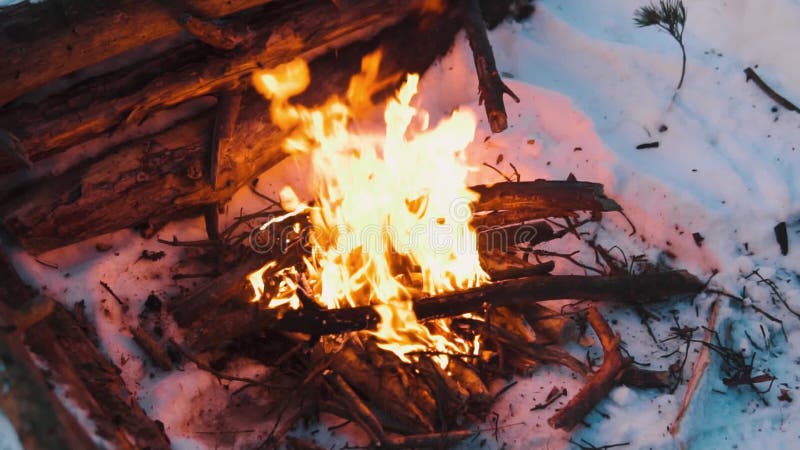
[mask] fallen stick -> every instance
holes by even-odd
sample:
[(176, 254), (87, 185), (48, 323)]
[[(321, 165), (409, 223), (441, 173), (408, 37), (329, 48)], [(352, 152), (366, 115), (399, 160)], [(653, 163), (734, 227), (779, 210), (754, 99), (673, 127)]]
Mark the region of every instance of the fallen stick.
[(129, 330), (134, 340), (147, 355), (153, 363), (161, 369), (167, 371), (173, 368), (172, 362), (164, 348), (156, 340), (152, 335), (140, 326), (133, 327), (130, 327)]
[(673, 387), (676, 381), (676, 376), (674, 372), (670, 370), (650, 370), (644, 369), (634, 366), (630, 366), (623, 370), (619, 376), (618, 383), (631, 387), (650, 389), (667, 388)]
[[(681, 404), (678, 414), (672, 423), (668, 428), (672, 436), (676, 436), (678, 434), (682, 420), (689, 407), (694, 393), (698, 387), (701, 380), (711, 362), (711, 351), (709, 345), (703, 345), (693, 368), (692, 374), (687, 385), (687, 389)], [(715, 301), (712, 307), (704, 339), (705, 344), (710, 343), (715, 331), (716, 322), (720, 306), (720, 301)]]
[(356, 420), (361, 424), (364, 431), (369, 435), (373, 442), (382, 442), (386, 437), (383, 427), (379, 421), (345, 380), (338, 374), (329, 371), (325, 376), (326, 380), (332, 385), (343, 400), (346, 406), (351, 412)]
[[(537, 180), (526, 182), (506, 182), (489, 185), (470, 186), (470, 189), (479, 194), (480, 198), (475, 205), (475, 212), (501, 211), (505, 214), (516, 211), (524, 211), (523, 219), (513, 223), (519, 223), (531, 220), (550, 217), (560, 217), (572, 215), (577, 211), (605, 212), (622, 211), (621, 206), (605, 195), (602, 184), (589, 182), (577, 181)], [(486, 216), (476, 215), (473, 219), (473, 224), (477, 227), (486, 225), (491, 215)]]
[(518, 104), (520, 100), (502, 80), (497, 69), (491, 45), (488, 38), (485, 24), (479, 0), (464, 0), (464, 26), (473, 55), (479, 83), (479, 102), (484, 104), (492, 133), (498, 133), (509, 127), (503, 99), (503, 94), (509, 94)]
[(209, 170), (209, 178), (212, 189), (217, 190), (219, 187), (220, 174), (221, 170), (220, 165), (231, 164), (231, 157), (233, 153), (230, 147), (234, 138), (235, 128), (241, 106), (242, 96), (242, 90), (225, 91), (219, 95), (211, 144)]
[(620, 372), (631, 361), (623, 357), (619, 349), (619, 336), (615, 335), (609, 325), (593, 305), (588, 311), (588, 321), (600, 340), (604, 353), (603, 363), (597, 372), (590, 375), (586, 383), (572, 399), (561, 409), (548, 419), (548, 423), (555, 428), (569, 431), (582, 421), (587, 414), (593, 410), (598, 403), (605, 398), (616, 383), (616, 379)]
[[(685, 270), (637, 275), (591, 276), (556, 275), (552, 276), (535, 276), (501, 281), (462, 291), (432, 296), (415, 301), (414, 310), (419, 321), (439, 318), (460, 316), (466, 313), (482, 311), (486, 303), (495, 306), (519, 306), (549, 300), (568, 299), (640, 304), (662, 300), (674, 296), (700, 293), (704, 284)], [(312, 335), (337, 334), (375, 328), (381, 318), (372, 307), (368, 306), (321, 310), (289, 310), (261, 309), (256, 305), (245, 305), (239, 312), (209, 316), (192, 328), (189, 340), (198, 346), (217, 345), (246, 334), (267, 330), (304, 333)]]
[(753, 80), (762, 91), (773, 100), (788, 110), (800, 113), (800, 108), (799, 108), (787, 99), (779, 94), (766, 84), (756, 72), (750, 66), (744, 70), (746, 77), (746, 81)]

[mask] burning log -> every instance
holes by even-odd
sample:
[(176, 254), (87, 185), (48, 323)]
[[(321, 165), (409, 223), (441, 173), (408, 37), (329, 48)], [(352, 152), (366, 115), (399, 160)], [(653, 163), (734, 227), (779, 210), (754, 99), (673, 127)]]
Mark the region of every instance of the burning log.
[[(660, 300), (679, 295), (698, 294), (703, 288), (703, 283), (685, 270), (637, 275), (585, 276), (560, 275), (554, 276), (535, 276), (501, 281), (467, 290), (428, 297), (415, 301), (414, 308), (417, 318), (421, 321), (479, 312), (487, 305), (495, 306), (519, 306), (549, 300), (568, 299), (639, 304)], [(380, 318), (374, 308), (368, 306), (334, 309), (306, 310), (288, 310), (261, 309), (254, 305), (246, 305), (243, 309), (236, 312), (209, 317), (192, 328), (189, 340), (195, 348), (204, 348), (210, 345), (221, 345), (239, 336), (266, 330), (304, 333), (312, 335), (336, 334), (375, 328)]]
[(623, 357), (619, 349), (620, 338), (613, 331), (594, 306), (588, 309), (588, 320), (600, 340), (604, 353), (604, 358), (600, 369), (589, 377), (586, 385), (560, 410), (547, 421), (552, 427), (570, 430), (582, 420), (602, 399), (606, 398), (610, 390), (616, 383), (617, 377), (626, 365), (630, 364), (630, 360)]
[(243, 82), (249, 84), (249, 76), (253, 71), (282, 64), (298, 57), (309, 60), (358, 41), (371, 38), (387, 27), (395, 25), (423, 4), (422, 0), (388, 2), (375, 0), (359, 1), (344, 9), (337, 9), (329, 2), (305, 0), (274, 5), (267, 11), (256, 11), (237, 19), (239, 27), (248, 29), (253, 36), (241, 50), (230, 52), (209, 52), (207, 46), (191, 41), (176, 49), (170, 49), (165, 65), (161, 54), (142, 64), (136, 64), (86, 82), (77, 88), (77, 92), (60, 95), (38, 105), (24, 105), (10, 109), (0, 121), (1, 126), (10, 131), (19, 139), (28, 159), (34, 162), (69, 146), (85, 141), (114, 129), (134, 129), (153, 111), (174, 106), (191, 99), (224, 91)]
[[(602, 211), (622, 210), (618, 204), (604, 195), (602, 185), (594, 183), (567, 181), (540, 181), (513, 183), (500, 183), (490, 186), (474, 186), (470, 188), (482, 194), (473, 208), (480, 212), (494, 211), (488, 216), (476, 216), (472, 222), (485, 223), (485, 217), (503, 218), (510, 213), (516, 217), (514, 210), (492, 211), (506, 205), (523, 207), (535, 217), (543, 217), (549, 213), (557, 212), (562, 215), (571, 214), (579, 210)], [(221, 304), (235, 298), (243, 299), (252, 295), (252, 290), (245, 281), (248, 274), (256, 270), (272, 258), (261, 255), (253, 255), (231, 270), (211, 281), (191, 295), (172, 302), (169, 307), (180, 326), (186, 326), (196, 320), (212, 306)], [(549, 273), (553, 267), (552, 262), (534, 266), (517, 259), (520, 264), (509, 264), (509, 258), (499, 252), (482, 251), (481, 255), (494, 281)], [(502, 250), (521, 239), (529, 244), (535, 241), (538, 231), (546, 228), (538, 224), (531, 228), (521, 225), (512, 229), (487, 230), (478, 234), (486, 236), (484, 249)], [(290, 252), (282, 257), (278, 268), (296, 264), (302, 259), (300, 254)], [(520, 221), (526, 221), (530, 217), (524, 217)]]
[(191, 295), (181, 298), (169, 303), (168, 308), (179, 325), (185, 326), (195, 321), (205, 312), (233, 298), (242, 298), (247, 295), (252, 295), (252, 289), (246, 277), (264, 265), (267, 261), (264, 255), (256, 254), (251, 254), (240, 264), (207, 283)]
[[(434, 419), (432, 415), (436, 409), (436, 403), (430, 393), (423, 389), (421, 384), (413, 381), (413, 376), (399, 360), (389, 367), (382, 367), (368, 362), (363, 353), (358, 351), (352, 343), (346, 343), (331, 361), (331, 368), (342, 377), (371, 403), (388, 413), (404, 427), (416, 433), (434, 432)], [(373, 355), (380, 355), (378, 351)]]
[(479, 212), (494, 211), (490, 214), (476, 215), (473, 219), (473, 225), (480, 230), (485, 227), (520, 223), (537, 219), (552, 217), (574, 216), (576, 211), (607, 212), (623, 210), (615, 201), (605, 196), (602, 185), (597, 183), (574, 181), (561, 181), (537, 180), (530, 182), (511, 182), (499, 183), (489, 186), (475, 186), (469, 187), (481, 196), (474, 209)]
[[(105, 233), (147, 222), (160, 223), (200, 213), (203, 205), (224, 202), (238, 189), (286, 156), (281, 147), (286, 134), (264, 119), (269, 105), (251, 88), (243, 96), (234, 138), (230, 143), (231, 151), (218, 165), (218, 189), (214, 190), (205, 179), (213, 118), (209, 112), (159, 134), (120, 146), (105, 158), (84, 164), (35, 186), (3, 205), (2, 222), (17, 238), (26, 250), (39, 253)], [(384, 55), (379, 78), (383, 87), (388, 86), (406, 71), (422, 72), (442, 53), (448, 49), (459, 26), (447, 14), (435, 15), (428, 20), (410, 19), (382, 33), (376, 40)], [(296, 98), (304, 105), (318, 105), (331, 96), (346, 91), (351, 75), (360, 71), (362, 56), (375, 49), (376, 43), (355, 44), (311, 63), (312, 83), (308, 90)], [(376, 15), (384, 15), (383, 2), (369, 1)], [(435, 39), (417, 28), (421, 24), (436, 29)], [(409, 36), (421, 36), (415, 45), (409, 45)], [(384, 96), (392, 90), (383, 90), (380, 94)]]
[[(25, 330), (19, 329), (14, 336), (24, 335), (25, 344), (44, 361), (56, 381), (64, 384), (69, 397), (89, 413), (96, 426), (97, 434), (117, 448), (138, 448), (169, 449), (169, 441), (161, 428), (147, 417), (125, 386), (117, 368), (103, 356), (72, 315), (62, 305), (52, 302), (52, 312)], [(23, 346), (13, 353), (21, 365), (14, 367), (9, 376), (16, 378), (19, 370), (25, 370), (29, 381), (12, 385), (17, 390), (8, 397), (0, 396), (2, 400), (15, 396), (28, 399), (31, 404), (4, 405), (4, 411), (16, 411), (27, 415), (18, 417), (26, 422), (41, 418), (43, 424), (20, 429), (21, 436), (32, 441), (33, 448), (46, 442), (61, 442), (65, 444), (38, 448), (96, 448), (76, 424), (73, 418), (63, 415), (61, 405), (56, 400), (48, 409), (44, 402), (54, 400), (52, 395), (37, 394), (37, 382), (42, 379), (38, 368), (25, 362), (25, 354), (19, 353)], [(18, 311), (33, 296), (3, 255), (0, 255), (0, 282), (3, 304)], [(8, 341), (0, 338), (0, 345), (20, 337), (13, 337)], [(64, 429), (52, 430), (57, 424)], [(48, 431), (52, 436), (39, 435)]]

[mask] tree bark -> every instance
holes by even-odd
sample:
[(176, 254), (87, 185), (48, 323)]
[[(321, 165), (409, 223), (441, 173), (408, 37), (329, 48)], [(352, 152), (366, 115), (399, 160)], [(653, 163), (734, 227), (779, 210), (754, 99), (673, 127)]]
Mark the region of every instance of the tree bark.
[(26, 337), (26, 342), (34, 352), (44, 360), (56, 381), (64, 384), (68, 395), (87, 411), (95, 424), (97, 434), (113, 444), (117, 448), (131, 448), (170, 449), (169, 441), (161, 428), (144, 413), (134, 396), (128, 390), (119, 374), (119, 369), (106, 358), (82, 330), (72, 314), (59, 304), (53, 314), (45, 321), (31, 328)]
[[(0, 372), (0, 377), (12, 382), (9, 392), (0, 392), (0, 404), (15, 425), (25, 448), (91, 449), (96, 447), (78, 421), (68, 413), (43, 380), (42, 373), (31, 359), (21, 340), (36, 353), (53, 373), (51, 378), (65, 386), (66, 396), (88, 412), (96, 427), (97, 435), (110, 443), (116, 448), (138, 448), (169, 449), (169, 441), (157, 424), (149, 419), (126, 388), (117, 368), (107, 360), (87, 336), (72, 314), (59, 304), (54, 304), (51, 313), (26, 329), (15, 329), (6, 334), (7, 330), (0, 334), (0, 355), (9, 357), (10, 365), (3, 358), (3, 362), (9, 370)], [(31, 300), (34, 294), (22, 281), (4, 254), (0, 253), (0, 305), (18, 314)], [(4, 313), (1, 322), (9, 320), (12, 314)]]
[[(607, 212), (618, 211), (622, 209), (615, 201), (605, 196), (602, 184), (589, 182), (536, 180), (531, 182), (515, 182), (498, 183), (488, 186), (473, 186), (469, 188), (480, 195), (480, 201), (476, 207), (476, 211), (504, 211), (511, 212), (514, 219), (524, 215), (523, 219), (513, 223), (549, 217), (571, 216), (577, 211)], [(495, 225), (490, 215), (474, 217), (473, 223), (477, 226)]]
[[(0, 409), (10, 421), (15, 430), (23, 448), (34, 450), (63, 449), (67, 450), (92, 449), (97, 448), (87, 433), (64, 407), (48, 385), (41, 372), (30, 356), (24, 344), (20, 333), (3, 331), (0, 335), (0, 357), (3, 363), (3, 369), (0, 373), (0, 385), (4, 387), (0, 392)], [(5, 328), (16, 326), (0, 320), (0, 324)], [(2, 301), (6, 303), (8, 299), (4, 297)]]
[[(5, 53), (0, 58), (4, 63), (0, 68), (0, 105), (4, 105), (15, 98), (50, 81), (85, 67), (99, 63), (115, 55), (181, 31), (181, 24), (156, 0), (123, 0), (112, 2), (100, 2), (84, 0), (48, 0), (38, 3), (24, 2), (16, 5), (0, 8), (0, 48)], [(231, 0), (222, 2), (211, 0), (184, 0), (188, 12), (204, 18), (218, 18), (270, 2), (272, 0)]]
[[(339, 11), (329, 1), (301, 0), (277, 5), (267, 12), (257, 11), (240, 19), (241, 28), (247, 28), (252, 36), (241, 49), (229, 52), (209, 51), (208, 47), (193, 41), (149, 60), (88, 81), (75, 88), (75, 93), (69, 92), (37, 105), (24, 105), (10, 110), (0, 118), (0, 126), (15, 135), (28, 160), (35, 162), (73, 145), (114, 130), (126, 131), (134, 128), (153, 111), (175, 106), (188, 100), (226, 90), (240, 83), (250, 84), (249, 76), (253, 71), (278, 65), (299, 57), (309, 60), (357, 41), (371, 38), (381, 30), (402, 21), (407, 15), (422, 4), (423, 0), (401, 1), (363, 0)], [(7, 157), (5, 166), (14, 168), (13, 161)]]
[[(199, 213), (203, 205), (226, 201), (242, 186), (285, 157), (281, 147), (286, 134), (267, 120), (268, 103), (251, 88), (244, 94), (234, 135), (228, 147), (233, 151), (218, 163), (218, 188), (214, 191), (205, 176), (214, 118), (210, 111), (162, 133), (117, 147), (111, 154), (99, 160), (86, 163), (68, 172), (38, 184), (7, 202), (0, 213), (4, 226), (13, 233), (27, 251), (39, 253), (105, 233), (150, 221), (157, 223)], [(379, 77), (388, 85), (398, 82), (405, 71), (422, 72), (450, 46), (459, 26), (447, 13), (422, 20), (413, 17), (382, 33), (375, 42), (355, 44), (311, 63), (312, 85), (295, 100), (306, 105), (318, 105), (331, 96), (345, 91), (351, 76), (359, 71), (362, 57), (380, 44), (384, 57)], [(384, 2), (370, 1), (374, 16), (385, 12)], [(383, 97), (392, 90), (384, 90), (377, 97)], [(373, 23), (385, 23), (385, 19), (374, 19)], [(281, 52), (281, 47), (276, 45), (275, 52)], [(428, 27), (420, 31), (420, 23)]]

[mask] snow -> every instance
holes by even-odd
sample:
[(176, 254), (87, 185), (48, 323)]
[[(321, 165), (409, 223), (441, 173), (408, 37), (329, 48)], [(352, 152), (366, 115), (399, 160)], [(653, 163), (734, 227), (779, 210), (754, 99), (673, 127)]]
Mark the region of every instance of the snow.
[(0, 450), (23, 450), (23, 447), (15, 430), (6, 415), (0, 409)]
[[(556, 386), (567, 388), (569, 399), (583, 383), (562, 367), (545, 367), (507, 391), (496, 404), (480, 436), (459, 448), (566, 448), (582, 440), (598, 446), (628, 442), (631, 448), (778, 448), (798, 441), (798, 403), (777, 400), (783, 388), (796, 398), (800, 390), (796, 366), (800, 360), (800, 320), (773, 298), (769, 288), (754, 277), (743, 278), (754, 270), (775, 281), (789, 306), (800, 311), (800, 249), (800, 178), (800, 116), (777, 105), (744, 76), (743, 70), (751, 65), (779, 94), (800, 103), (800, 54), (791, 46), (800, 40), (800, 4), (792, 0), (772, 0), (768, 6), (759, 0), (687, 1), (686, 47), (688, 59), (684, 87), (674, 95), (680, 72), (680, 50), (670, 36), (652, 29), (638, 29), (632, 22), (633, 11), (644, 2), (629, 0), (581, 2), (541, 0), (529, 22), (504, 24), (490, 34), (499, 68), (522, 103), (508, 102), (510, 130), (492, 136), (484, 119), (468, 152), (472, 165), (493, 164), (501, 153), (505, 160), (496, 167), (509, 174), (513, 163), (524, 178), (564, 179), (571, 172), (580, 180), (602, 182), (637, 227), (634, 237), (625, 218), (610, 214), (593, 230), (604, 247), (619, 245), (626, 255), (642, 254), (708, 278), (716, 270), (712, 286), (746, 298), (742, 305), (723, 297), (717, 328), (723, 341), (756, 356), (754, 366), (778, 377), (764, 404), (748, 387), (726, 387), (721, 381), (721, 360), (714, 356), (675, 438), (668, 431), (683, 399), (685, 384), (674, 393), (618, 387), (586, 419), (591, 426), (578, 428), (572, 435), (551, 429), (545, 421), (566, 398), (541, 411), (528, 411)], [(26, 278), (71, 305), (85, 299), (90, 317), (97, 323), (101, 343), (148, 414), (163, 422), (175, 448), (210, 448), (217, 445), (243, 446), (258, 441), (273, 425), (252, 419), (247, 432), (224, 437), (202, 434), (221, 419), (212, 413), (239, 385), (226, 386), (190, 363), (181, 371), (163, 373), (147, 364), (122, 323), (134, 324), (150, 292), (165, 300), (193, 282), (177, 283), (170, 278), (177, 271), (187, 272), (179, 250), (137, 237), (132, 231), (122, 231), (41, 256), (41, 260), (58, 263), (58, 269), (49, 268), (18, 251), (14, 259)], [(713, 296), (705, 295), (693, 301), (650, 308), (659, 319), (650, 323), (658, 342), (654, 342), (636, 314), (624, 308), (603, 307), (631, 356), (664, 369), (678, 357), (661, 357), (683, 347), (679, 341), (661, 341), (669, 336), (673, 309), (678, 309), (681, 326), (705, 326)], [(437, 119), (458, 107), (470, 108), (482, 119), (485, 112), (477, 103), (472, 56), (462, 35), (452, 52), (422, 77), (420, 103)], [(305, 171), (301, 161), (286, 160), (263, 176), (258, 189), (275, 193), (287, 183), (296, 184)], [(351, 426), (329, 433), (328, 429), (338, 421), (327, 416), (324, 425), (298, 431), (336, 448), (363, 438)], [(158, 235), (189, 240), (203, 238), (201, 219), (171, 224)], [(228, 217), (264, 206), (242, 191), (228, 208)], [(772, 227), (785, 220), (789, 231), (789, 256), (781, 256)], [(472, 183), (501, 181), (496, 172), (483, 167), (473, 175)], [(131, 308), (124, 312), (98, 284), (103, 279)], [(248, 361), (236, 361), (235, 372), (253, 376), (263, 369)], [(156, 263), (139, 259), (143, 250), (165, 250), (166, 258)], [(552, 245), (555, 250), (581, 246), (579, 241), (566, 239)], [(783, 321), (782, 328), (750, 307), (755, 305)], [(581, 273), (573, 266), (556, 261), (559, 273)], [(694, 345), (684, 373), (687, 379), (699, 347)], [(659, 148), (636, 150), (637, 144), (659, 141)], [(94, 250), (98, 241), (114, 245), (108, 253)], [(569, 349), (582, 356), (587, 350), (575, 344)], [(700, 233), (705, 239), (699, 247), (691, 234)], [(580, 256), (591, 264), (594, 255), (585, 251)], [(590, 353), (597, 358), (602, 352), (595, 344)]]

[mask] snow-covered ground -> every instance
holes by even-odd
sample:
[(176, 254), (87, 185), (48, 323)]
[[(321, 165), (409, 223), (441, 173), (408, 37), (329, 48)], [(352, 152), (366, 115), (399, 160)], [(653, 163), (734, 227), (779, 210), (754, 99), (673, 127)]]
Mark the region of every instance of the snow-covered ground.
[[(528, 411), (556, 386), (565, 386), (571, 397), (582, 383), (565, 370), (546, 367), (503, 394), (481, 435), (461, 448), (569, 448), (568, 438), (598, 446), (628, 442), (631, 448), (786, 448), (800, 439), (800, 402), (779, 401), (782, 388), (793, 398), (800, 396), (800, 319), (772, 299), (768, 286), (743, 277), (758, 268), (762, 276), (774, 280), (790, 307), (800, 311), (800, 179), (800, 115), (778, 106), (745, 77), (743, 70), (751, 65), (777, 91), (796, 103), (800, 102), (800, 54), (793, 46), (800, 41), (800, 1), (788, 0), (688, 0), (685, 41), (688, 57), (685, 85), (673, 99), (680, 72), (680, 50), (671, 37), (654, 29), (638, 29), (632, 21), (633, 11), (643, 3), (636, 0), (573, 1), (541, 0), (529, 22), (504, 24), (490, 34), (499, 67), (522, 103), (508, 102), (510, 130), (492, 137), (483, 119), (468, 155), (476, 168), (505, 156), (497, 168), (510, 174), (512, 162), (524, 178), (564, 179), (571, 172), (581, 180), (602, 182), (638, 228), (634, 237), (623, 217), (610, 214), (596, 231), (603, 246), (619, 245), (627, 255), (643, 254), (708, 278), (717, 269), (712, 285), (740, 296), (783, 321), (783, 329), (750, 307), (723, 298), (717, 329), (723, 342), (756, 357), (753, 365), (778, 377), (772, 390), (763, 395), (768, 407), (749, 387), (727, 388), (721, 381), (720, 358), (714, 357), (676, 437), (668, 431), (685, 393), (685, 385), (672, 394), (619, 387), (586, 419), (590, 425), (571, 434), (553, 431), (545, 422), (562, 401), (543, 411)], [(170, 276), (181, 256), (180, 251), (123, 231), (41, 256), (41, 260), (57, 263), (58, 269), (49, 268), (18, 252), (16, 265), (32, 283), (54, 293), (69, 305), (86, 299), (106, 353), (123, 369), (123, 376), (149, 414), (163, 422), (176, 448), (207, 448), (230, 445), (233, 438), (206, 435), (215, 418), (202, 416), (225, 402), (230, 393), (213, 376), (189, 366), (166, 375), (150, 367), (121, 324), (122, 317), (133, 322), (150, 292), (166, 298), (179, 292)], [(473, 62), (463, 35), (452, 52), (422, 77), (421, 104), (437, 118), (462, 105), (484, 118), (483, 108), (477, 105)], [(663, 369), (678, 357), (661, 357), (683, 347), (678, 341), (655, 342), (637, 316), (628, 310), (605, 309), (628, 351), (639, 361)], [(714, 296), (702, 296), (693, 301), (652, 308), (660, 320), (649, 322), (658, 341), (669, 338), (673, 309), (678, 309), (681, 326), (704, 326)], [(261, 178), (260, 190), (275, 191), (298, 180), (304, 169), (288, 159)], [(194, 220), (170, 225), (158, 235), (189, 240), (203, 238), (202, 221)], [(329, 434), (324, 423), (313, 436), (327, 447), (337, 448), (357, 438), (348, 427)], [(789, 254), (782, 257), (772, 227), (785, 220), (789, 229)], [(228, 209), (232, 213), (263, 206), (243, 192)], [(132, 306), (125, 314), (100, 286), (103, 280)], [(497, 173), (484, 167), (470, 181), (474, 183), (500, 181)], [(253, 443), (270, 424), (255, 424), (254, 431), (232, 435)], [(165, 250), (167, 257), (156, 263), (139, 259), (143, 250)], [(242, 361), (240, 373), (254, 375), (263, 369)], [(554, 249), (577, 247), (577, 241), (563, 240), (554, 244)], [(694, 344), (685, 372), (687, 379), (699, 346)], [(575, 267), (557, 260), (559, 273), (576, 272)], [(637, 144), (659, 141), (659, 148), (636, 150)], [(114, 245), (110, 252), (96, 252), (97, 241)], [(0, 438), (0, 448), (16, 448), (13, 439)], [(590, 263), (595, 256), (585, 251), (582, 257)], [(692, 233), (705, 237), (698, 247)]]

